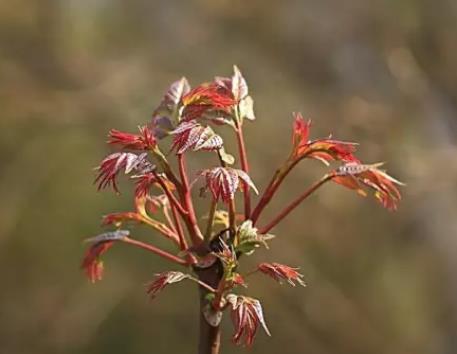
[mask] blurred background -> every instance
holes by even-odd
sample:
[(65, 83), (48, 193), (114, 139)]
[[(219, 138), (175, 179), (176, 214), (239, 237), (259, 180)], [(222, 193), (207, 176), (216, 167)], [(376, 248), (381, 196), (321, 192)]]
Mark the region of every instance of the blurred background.
[[(96, 193), (93, 168), (110, 151), (104, 142), (110, 127), (130, 131), (147, 122), (168, 84), (185, 74), (193, 86), (216, 75), (231, 75), (233, 63), (241, 67), (255, 100), (257, 121), (245, 124), (253, 178), (258, 187), (264, 188), (276, 166), (288, 155), (293, 110), (313, 119), (313, 138), (328, 135), (360, 143), (359, 156), (366, 162), (386, 161), (390, 173), (407, 184), (399, 211), (391, 214), (370, 200), (335, 185), (326, 185), (275, 229), (270, 251), (259, 251), (243, 265), (247, 270), (260, 260), (276, 261), (300, 267), (309, 286), (303, 290), (282, 286), (261, 277), (251, 280), (249, 294), (262, 300), (272, 339), (260, 333), (251, 353), (370, 354), (448, 354), (457, 352), (457, 74), (457, 4), (455, 0), (336, 1), (308, 0), (276, 1), (254, 0), (145, 1), (135, 0), (18, 0), (0, 2), (0, 353), (112, 353), (195, 353), (197, 328), (197, 292), (193, 284), (184, 283), (169, 288), (152, 303), (145, 294), (144, 285), (156, 272), (170, 269), (167, 263), (142, 251), (127, 247), (116, 247), (105, 257), (106, 279), (92, 286), (78, 269), (84, 248), (81, 240), (98, 233), (101, 214), (132, 209), (131, 194), (123, 183), (121, 197), (107, 191)], [(280, 191), (277, 201), (267, 210), (264, 220), (325, 171), (316, 161), (303, 162)], [(223, 353), (246, 352), (230, 345), (231, 323), (224, 319)], [(142, 230), (142, 238), (159, 243), (156, 236)], [(199, 155), (190, 158), (199, 167)]]

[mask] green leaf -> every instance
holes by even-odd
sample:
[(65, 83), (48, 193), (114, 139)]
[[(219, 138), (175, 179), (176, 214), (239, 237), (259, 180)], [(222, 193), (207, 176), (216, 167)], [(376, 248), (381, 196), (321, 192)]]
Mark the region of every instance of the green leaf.
[(245, 119), (245, 118), (249, 120), (255, 120), (255, 116), (253, 107), (254, 103), (253, 98), (252, 100), (251, 96), (247, 96), (239, 102), (239, 112), (241, 120)]
[(222, 160), (227, 164), (231, 165), (235, 162), (235, 158), (230, 154), (227, 153), (223, 147), (218, 151), (220, 151), (220, 155)]
[(238, 246), (236, 247), (236, 251), (249, 255), (253, 253), (257, 247), (263, 246), (268, 249), (267, 242), (276, 236), (269, 234), (259, 234), (257, 228), (254, 227), (251, 220), (247, 220), (241, 224), (237, 230), (239, 242)]
[(212, 302), (215, 298), (215, 294), (210, 292), (206, 294), (204, 298), (205, 298), (205, 301), (210, 302)]

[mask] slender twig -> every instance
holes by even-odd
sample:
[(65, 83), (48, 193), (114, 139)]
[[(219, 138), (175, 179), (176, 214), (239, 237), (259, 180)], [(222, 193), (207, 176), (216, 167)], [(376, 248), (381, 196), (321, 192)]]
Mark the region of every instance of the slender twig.
[(259, 270), (260, 269), (256, 268), (252, 270), (244, 274), (243, 273), (243, 278), (246, 279), (251, 276), (259, 272)]
[(173, 239), (171, 240), (177, 241), (177, 235), (169, 228), (165, 225), (148, 217), (142, 216), (144, 215), (139, 214), (139, 217), (140, 221), (149, 226), (150, 226), (161, 233), (168, 238)]
[[(171, 209), (174, 222), (174, 225), (178, 235), (179, 242), (179, 246), (181, 250), (181, 251), (185, 251), (189, 248), (188, 247), (187, 241), (185, 237), (183, 228), (182, 227), (181, 222), (178, 216), (178, 214), (174, 206), (172, 205), (171, 204)], [(188, 252), (185, 252), (185, 256), (189, 263), (189, 264), (193, 264), (197, 263), (197, 261), (195, 257), (192, 253)]]
[[(229, 227), (231, 236), (234, 240), (236, 245), (238, 244), (238, 240), (235, 240), (236, 222), (236, 207), (235, 200), (234, 198), (229, 201), (228, 205), (229, 221)], [(226, 163), (223, 159), (220, 150), (217, 151), (221, 166), (225, 168), (226, 167)]]
[(229, 218), (229, 225), (230, 233), (234, 240), (234, 245), (236, 246), (240, 243), (237, 241), (239, 241), (236, 237), (236, 211), (235, 200), (231, 199), (228, 204)]
[(277, 170), (273, 176), (268, 186), (266, 187), (262, 196), (251, 215), (251, 219), (255, 225), (259, 218), (262, 211), (268, 204), (284, 180), (296, 165), (301, 161), (309, 156), (313, 153), (320, 152), (326, 152), (322, 149), (313, 149), (308, 151), (304, 154), (298, 157), (292, 153), (286, 161), (283, 167)]
[(284, 218), (303, 201), (308, 197), (321, 186), (328, 181), (332, 179), (333, 176), (329, 174), (322, 176), (322, 178), (316, 182), (297, 198), (282, 210), (270, 223), (263, 227), (259, 229), (259, 234), (266, 234)]
[[(178, 235), (177, 229), (176, 229), (174, 221), (170, 216), (168, 205), (163, 208), (163, 213), (167, 222), (169, 228), (177, 235)], [(170, 204), (170, 208), (171, 210), (171, 206)], [(178, 238), (179, 240), (179, 237)]]
[(153, 173), (161, 187), (167, 196), (170, 202), (170, 204), (173, 204), (181, 215), (185, 215), (188, 213), (187, 212), (173, 194), (172, 192), (166, 184), (162, 177), (156, 172), (154, 171)]
[(268, 204), (286, 177), (290, 172), (298, 163), (302, 159), (298, 159), (291, 162), (286, 161), (286, 167), (282, 169), (278, 169), (273, 176), (269, 184), (266, 188), (262, 196), (254, 210), (251, 215), (251, 219), (254, 225), (255, 225), (264, 209)]
[(188, 279), (193, 281), (197, 283), (204, 288), (209, 291), (213, 293), (215, 293), (218, 291), (206, 283), (192, 276), (189, 276)]
[(161, 151), (158, 146), (156, 146), (153, 151), (153, 155), (158, 161), (168, 179), (176, 186), (178, 190), (182, 190), (182, 186), (181, 183), (172, 170), (166, 158)]
[(215, 310), (221, 310), (221, 303), (223, 295), (226, 289), (226, 281), (224, 278), (219, 282), (218, 287), (215, 293), (216, 295), (212, 302), (212, 304)]
[(156, 254), (163, 258), (178, 264), (183, 265), (188, 265), (187, 261), (181, 258), (161, 249), (149, 244), (136, 240), (126, 237), (121, 240), (121, 241), (141, 248)]
[[(238, 107), (235, 107), (235, 129), (237, 140), (241, 164), (241, 168), (244, 172), (249, 173), (249, 165), (245, 145), (242, 127), (242, 123), (239, 116)], [(250, 217), (251, 211), (251, 198), (249, 190), (249, 187), (247, 183), (243, 182), (243, 184), (244, 211), (246, 221)]]
[(206, 230), (205, 235), (205, 241), (209, 241), (210, 240), (213, 228), (214, 218), (216, 212), (217, 206), (217, 200), (214, 198), (212, 198), (210, 208), (208, 217), (208, 221)]
[(182, 201), (186, 209), (188, 214), (186, 218), (184, 218), (189, 231), (189, 233), (194, 244), (198, 244), (202, 242), (203, 236), (199, 228), (194, 209), (192, 201), (190, 188), (187, 176), (185, 165), (185, 160), (183, 154), (178, 154), (178, 160), (180, 175), (182, 183), (182, 191), (181, 195)]
[(178, 235), (179, 241), (180, 246), (181, 250), (185, 250), (188, 248), (186, 239), (185, 238), (183, 229), (175, 207), (174, 205), (171, 205), (171, 209), (174, 225), (175, 228)]

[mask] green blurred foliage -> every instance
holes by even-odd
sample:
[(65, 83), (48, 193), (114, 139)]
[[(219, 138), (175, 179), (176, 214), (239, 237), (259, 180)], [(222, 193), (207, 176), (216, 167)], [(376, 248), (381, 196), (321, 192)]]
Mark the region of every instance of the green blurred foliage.
[[(88, 283), (78, 267), (83, 251), (82, 239), (98, 233), (99, 217), (107, 212), (129, 210), (132, 206), (127, 190), (120, 196), (94, 190), (92, 169), (108, 151), (103, 141), (109, 128), (132, 130), (147, 121), (169, 83), (185, 74), (193, 84), (230, 73), (232, 64), (238, 64), (247, 78), (256, 103), (257, 121), (246, 127), (253, 179), (259, 187), (265, 186), (273, 171), (288, 152), (293, 110), (313, 119), (313, 136), (322, 136), (332, 132), (338, 138), (361, 142), (359, 156), (368, 163), (387, 159), (389, 172), (407, 184), (400, 210), (393, 214), (335, 185), (325, 186), (276, 229), (271, 251), (260, 251), (245, 264), (245, 271), (262, 259), (300, 266), (309, 286), (305, 289), (290, 289), (261, 278), (251, 281), (250, 294), (262, 300), (273, 338), (261, 334), (251, 353), (374, 354), (456, 353), (457, 260), (457, 69), (457, 6), (454, 0), (339, 1), (303, 0), (279, 1), (201, 0), (197, 1), (83, 0), (1, 1), (0, 6), (0, 154), (0, 353), (192, 353), (196, 347), (197, 293), (193, 284), (179, 284), (149, 303), (143, 287), (155, 272), (169, 269), (167, 263), (135, 249), (115, 246), (106, 258), (106, 278), (95, 286)], [(305, 163), (289, 178), (264, 220), (324, 171), (316, 162)], [(226, 354), (238, 351), (230, 343), (231, 324), (225, 319), (223, 345)], [(142, 236), (163, 245), (156, 235), (141, 231)], [(190, 159), (198, 165), (196, 154)]]

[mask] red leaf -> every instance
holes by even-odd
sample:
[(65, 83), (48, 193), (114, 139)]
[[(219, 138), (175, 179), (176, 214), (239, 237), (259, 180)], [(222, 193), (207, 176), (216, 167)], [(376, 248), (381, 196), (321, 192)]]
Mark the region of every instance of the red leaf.
[(182, 97), (183, 110), (182, 113), (183, 117), (187, 120), (195, 119), (201, 117), (206, 111), (213, 110), (217, 110), (228, 111), (236, 102), (231, 91), (225, 87), (216, 83), (210, 83), (208, 84), (203, 84), (193, 89), (189, 93)]
[(150, 162), (146, 160), (147, 153), (143, 153), (139, 155), (127, 152), (118, 152), (110, 155), (105, 158), (96, 169), (100, 172), (93, 183), (98, 183), (98, 190), (111, 186), (117, 192), (119, 192), (116, 181), (117, 174), (124, 169), (125, 174), (129, 174), (133, 171), (137, 171), (141, 173), (154, 169), (154, 166)]
[(374, 195), (379, 202), (386, 208), (390, 210), (396, 210), (398, 202), (401, 200), (401, 195), (397, 187), (398, 186), (403, 184), (387, 174), (387, 173), (377, 168), (383, 164), (381, 163), (367, 165), (353, 162), (345, 164), (334, 171), (333, 181), (350, 189), (356, 190), (360, 194), (365, 196), (366, 192), (362, 189), (362, 185), (374, 191)]
[(259, 301), (256, 299), (244, 296), (238, 296), (230, 293), (226, 298), (231, 307), (231, 316), (233, 324), (235, 328), (235, 332), (233, 336), (233, 340), (235, 344), (239, 345), (243, 343), (248, 347), (253, 344), (259, 326), (261, 325), (269, 337), (271, 335), (266, 324), (264, 319), (262, 307)]
[(248, 174), (241, 170), (225, 167), (216, 167), (211, 169), (205, 170), (200, 173), (200, 175), (206, 178), (206, 185), (212, 193), (214, 199), (218, 200), (221, 199), (225, 202), (229, 202), (233, 198), (236, 191), (239, 187), (240, 183), (239, 184), (240, 179), (256, 192), (258, 192)]
[(190, 277), (183, 273), (176, 271), (168, 271), (161, 273), (155, 274), (156, 279), (149, 284), (147, 288), (147, 292), (151, 298), (156, 298), (154, 297), (168, 285), (179, 282)]
[(357, 143), (334, 140), (330, 138), (318, 139), (313, 141), (309, 140), (311, 121), (305, 121), (300, 113), (295, 114), (292, 142), (293, 147), (292, 154), (293, 159), (311, 158), (319, 160), (326, 164), (331, 161), (358, 162), (358, 159), (353, 155), (356, 149)]
[(218, 135), (209, 127), (203, 127), (194, 120), (189, 121), (184, 121), (174, 130), (170, 134), (174, 135), (172, 149), (176, 149), (177, 154), (182, 154), (189, 150), (197, 151), (201, 150), (210, 151), (218, 150), (222, 148), (223, 144), (222, 138)]
[(145, 126), (139, 128), (141, 134), (134, 134), (123, 132), (113, 129), (109, 133), (109, 137), (108, 144), (119, 145), (123, 147), (123, 148), (135, 150), (146, 150), (153, 149), (156, 144), (156, 140), (151, 130)]
[(294, 287), (295, 285), (294, 281), (303, 286), (306, 286), (302, 279), (303, 275), (298, 272), (298, 268), (293, 268), (282, 264), (276, 263), (262, 263), (258, 265), (258, 270), (274, 279), (279, 282), (285, 280)]

